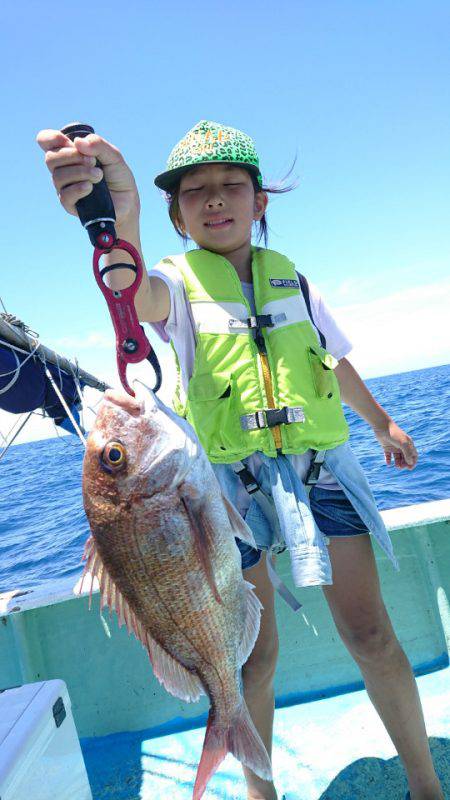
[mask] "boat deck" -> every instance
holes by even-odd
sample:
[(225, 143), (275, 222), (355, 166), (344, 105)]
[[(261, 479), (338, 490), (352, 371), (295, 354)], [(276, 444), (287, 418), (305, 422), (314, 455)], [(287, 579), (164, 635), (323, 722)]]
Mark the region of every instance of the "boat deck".
[[(287, 800), (403, 800), (406, 789), (406, 780), (398, 757), (365, 691), (360, 690), (276, 710), (273, 759), (275, 779), (280, 798), (285, 791)], [(82, 739), (82, 748), (95, 800), (191, 800), (193, 783), (204, 737), (204, 727), (149, 739), (149, 732), (128, 733)], [(450, 667), (417, 678), (424, 709), (430, 743), (437, 771), (443, 783), (445, 797), (450, 799)], [(246, 794), (240, 765), (229, 755), (208, 786), (203, 800), (245, 800)]]
[[(192, 788), (201, 751), (208, 702), (205, 696), (192, 705), (168, 694), (152, 675), (147, 653), (135, 638), (118, 626), (116, 616), (100, 612), (98, 592), (93, 595), (93, 611), (88, 613), (88, 595), (74, 596), (71, 576), (38, 590), (16, 589), (0, 595), (0, 689), (57, 678), (66, 683), (93, 790), (94, 800), (186, 800), (192, 796)], [(275, 678), (278, 707), (275, 720), (274, 773), (280, 799), (285, 792), (288, 800), (404, 800), (405, 779), (393, 746), (362, 688), (360, 673), (340, 639), (320, 587), (293, 589), (286, 552), (277, 559), (277, 571), (304, 606), (296, 615), (280, 599), (276, 599), (280, 638), (280, 657)], [(397, 573), (379, 547), (375, 551), (385, 603), (397, 636), (417, 674), (434, 756), (450, 800), (450, 499), (383, 511), (382, 516), (393, 535), (401, 572)], [(245, 800), (246, 792), (240, 766), (230, 755), (208, 786), (204, 800)]]

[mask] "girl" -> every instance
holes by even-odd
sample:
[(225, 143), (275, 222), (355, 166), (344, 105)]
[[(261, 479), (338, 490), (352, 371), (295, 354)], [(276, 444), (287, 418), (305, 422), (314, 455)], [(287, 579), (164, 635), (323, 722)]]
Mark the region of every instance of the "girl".
[[(396, 637), (382, 599), (369, 532), (373, 534), (396, 566), (389, 538), (364, 475), (347, 443), (348, 433), (340, 398), (370, 424), (384, 451), (387, 464), (412, 470), (418, 459), (412, 440), (374, 399), (346, 357), (351, 347), (315, 288), (307, 284), (284, 255), (251, 245), (253, 224), (258, 225), (267, 245), (266, 211), (270, 187), (264, 187), (253, 141), (239, 130), (202, 120), (173, 148), (165, 171), (154, 180), (168, 198), (170, 219), (183, 240), (192, 239), (198, 248), (163, 260), (144, 279), (135, 300), (139, 319), (153, 324), (164, 340), (172, 342), (177, 358), (179, 376), (174, 406), (192, 422), (223, 488), (252, 528), (259, 549), (240, 545), (245, 578), (253, 584), (264, 608), (259, 638), (243, 672), (244, 695), (251, 715), (270, 754), (274, 708), (273, 680), (277, 658), (277, 632), (274, 608), (272, 553), (288, 545), (296, 586), (321, 585), (341, 638), (359, 666), (369, 695), (405, 765), (411, 800), (443, 800), (443, 794), (432, 763), (419, 696), (410, 665)], [(37, 135), (63, 207), (76, 216), (75, 204), (105, 175), (116, 208), (117, 234), (139, 248), (139, 198), (134, 179), (119, 150), (95, 134), (72, 142), (58, 131), (46, 130)], [(277, 800), (276, 788), (244, 768), (249, 800)], [(104, 170), (94, 165), (97, 157)]]

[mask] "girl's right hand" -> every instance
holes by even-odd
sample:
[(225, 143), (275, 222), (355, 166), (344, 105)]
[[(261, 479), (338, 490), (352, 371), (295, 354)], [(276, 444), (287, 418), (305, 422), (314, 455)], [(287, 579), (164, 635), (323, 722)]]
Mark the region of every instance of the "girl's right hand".
[[(137, 220), (139, 216), (140, 206), (139, 196), (133, 174), (125, 162), (119, 150), (96, 134), (90, 134), (84, 138), (76, 138), (73, 142), (59, 131), (47, 129), (39, 132), (37, 136), (37, 142), (44, 151), (46, 164), (52, 175), (53, 181), (61, 203), (67, 212), (77, 216), (75, 205), (78, 200), (90, 194), (94, 183), (98, 183), (104, 175), (111, 194), (115, 210), (117, 226)], [(102, 169), (95, 167), (96, 157), (102, 165)]]

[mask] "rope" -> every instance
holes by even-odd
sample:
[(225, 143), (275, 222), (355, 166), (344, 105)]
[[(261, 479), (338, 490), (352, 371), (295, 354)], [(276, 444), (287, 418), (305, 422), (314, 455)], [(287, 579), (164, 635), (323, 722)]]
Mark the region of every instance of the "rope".
[[(84, 406), (84, 399), (82, 394), (78, 376), (70, 361), (69, 363), (70, 369), (81, 405), (81, 412), (80, 416), (81, 428), (78, 427), (72, 415), (68, 410), (68, 406), (64, 405), (65, 409), (68, 413), (69, 418), (74, 426), (79, 436), (82, 428), (84, 428), (84, 418), (83, 414)], [(60, 389), (63, 390), (63, 381), (61, 369), (60, 367), (59, 356), (55, 351), (53, 351), (55, 358), (58, 371), (60, 385)], [(86, 440), (83, 434), (82, 442), (86, 447)], [(57, 430), (58, 437), (61, 438), (58, 431)], [(77, 369), (78, 367), (78, 362), (76, 361)], [(58, 397), (62, 397), (58, 393)], [(54, 428), (57, 428), (56, 424)]]
[(135, 383), (139, 384), (149, 391), (153, 393), (153, 391), (149, 386), (139, 379), (138, 378), (134, 378), (132, 382), (134, 385)]
[[(19, 328), (23, 331), (31, 336), (32, 338), (37, 339), (40, 335), (34, 331), (21, 320), (14, 315), (9, 313), (5, 309), (5, 313), (0, 313), (0, 317), (9, 324)], [(2, 301), (2, 306), (4, 306)]]
[[(22, 350), (1, 339), (0, 342), (10, 349), (16, 360), (16, 369), (4, 373), (0, 373), (0, 378), (4, 378), (13, 375), (12, 379), (7, 385), (0, 389), (0, 395), (7, 392), (15, 383), (19, 377), (22, 368), (35, 354), (40, 345), (38, 333), (32, 330), (24, 323), (13, 315), (7, 312), (3, 303), (0, 297), (0, 301), (6, 312), (0, 313), (0, 317), (6, 322), (11, 325), (19, 328), (25, 333), (30, 335), (34, 339), (33, 348), (30, 352)], [(15, 351), (21, 352), (26, 352), (26, 358), (20, 362)]]
[(13, 354), (16, 360), (16, 369), (11, 372), (3, 374), (0, 374), (0, 377), (6, 377), (12, 373), (13, 377), (4, 387), (0, 389), (0, 395), (7, 392), (15, 383), (17, 381), (20, 374), (21, 366), (22, 366), (16, 353), (14, 351)]
[[(69, 418), (83, 445), (86, 447), (86, 440), (81, 430), (63, 396), (60, 390), (63, 388), (63, 379), (58, 354), (54, 351), (60, 386), (59, 389), (47, 366), (45, 357), (41, 355), (37, 356), (43, 364), (45, 373)], [(0, 378), (6, 377), (13, 375), (12, 379), (7, 385), (0, 389), (0, 395), (7, 392), (16, 382), (20, 374), (22, 368), (36, 353), (40, 346), (39, 340), (35, 340), (34, 349), (28, 353), (24, 360), (20, 362), (15, 351), (22, 352), (28, 352), (0, 339), (0, 342), (10, 349), (16, 359), (17, 365), (15, 369), (4, 373), (0, 373)], [(75, 384), (78, 393), (83, 407), (83, 400), (78, 375), (71, 369)], [(0, 314), (1, 318), (10, 317), (6, 321), (11, 323), (10, 319), (13, 315)], [(29, 333), (29, 329), (22, 322), (20, 326)], [(2, 457), (7, 450), (4, 450), (1, 457)], [(29, 415), (23, 424), (29, 419)], [(9, 449), (9, 444), (5, 449)]]
[(78, 448), (77, 440), (71, 435), (66, 435), (62, 434), (57, 424), (53, 421), (53, 426), (56, 437), (61, 443), (62, 447), (69, 449)]
[(50, 382), (62, 405), (65, 410), (67, 415), (70, 420), (84, 447), (86, 447), (86, 439), (74, 417), (60, 390), (57, 386), (55, 381), (45, 362), (44, 363), (44, 367), (45, 373)]
[(20, 422), (22, 417), (21, 413), (13, 423), (11, 427), (6, 436), (5, 437), (1, 431), (0, 430), (0, 435), (2, 438), (5, 445), (7, 444), (9, 438), (12, 434), (16, 427)]
[[(22, 367), (31, 359), (37, 355), (43, 365), (45, 373), (83, 445), (86, 447), (86, 440), (83, 432), (74, 417), (60, 390), (63, 390), (63, 378), (59, 355), (54, 351), (55, 362), (58, 372), (59, 389), (47, 365), (45, 357), (37, 352), (40, 347), (39, 334), (28, 326), (21, 320), (12, 314), (8, 313), (1, 297), (0, 302), (3, 310), (0, 314), (0, 318), (10, 325), (20, 329), (34, 340), (32, 345), (33, 349), (29, 352), (0, 338), (0, 343), (11, 350), (16, 360), (16, 367), (12, 370), (0, 374), (0, 378), (13, 377), (0, 391), (0, 395), (9, 391), (19, 378)], [(81, 405), (81, 423), (84, 428), (84, 410), (85, 406), (79, 376), (78, 362), (76, 360), (76, 371), (70, 363), (70, 369)], [(21, 363), (16, 352), (26, 354), (25, 358)], [(33, 412), (31, 412), (14, 437), (13, 441)], [(95, 409), (98, 403), (92, 408), (88, 407), (95, 415)], [(5, 449), (0, 457), (4, 455)]]
[[(63, 387), (63, 383), (60, 365), (59, 362), (59, 356), (53, 349), (52, 353), (53, 352), (55, 359), (55, 365), (58, 371), (59, 383), (59, 387), (62, 391)], [(44, 357), (45, 367), (46, 365), (46, 361)]]
[(30, 355), (30, 351), (28, 350), (23, 349), (16, 345), (4, 340), (0, 338), (0, 344), (1, 344), (27, 356)]
[(84, 400), (79, 379), (79, 370), (78, 361), (75, 357), (76, 372), (71, 365), (71, 371), (74, 379), (75, 385), (80, 401), (81, 405), (80, 412), (80, 417), (81, 425), (83, 429), (85, 428), (84, 411)]
[[(28, 421), (33, 412), (31, 410), (28, 414), (14, 435), (6, 445), (0, 454), (0, 461), (9, 449), (25, 425)], [(15, 424), (10, 432), (11, 433), (15, 426)]]
[[(0, 390), (0, 394), (6, 391), (17, 379), (19, 373), (21, 368), (35, 355), (40, 346), (39, 340), (38, 342), (37, 340), (34, 349), (28, 353), (27, 357), (20, 363), (15, 352), (14, 353), (18, 366), (13, 370), (4, 373), (0, 373), (0, 378), (7, 377), (10, 375), (16, 376), (12, 383)], [(29, 351), (22, 351), (18, 348), (3, 340), (0, 340), (0, 343), (10, 348), (11, 351), (27, 352)]]
[(95, 416), (97, 413), (96, 409), (97, 409), (99, 404), (101, 403), (103, 399), (103, 394), (96, 403), (91, 406), (92, 405), (87, 406), (87, 407)]

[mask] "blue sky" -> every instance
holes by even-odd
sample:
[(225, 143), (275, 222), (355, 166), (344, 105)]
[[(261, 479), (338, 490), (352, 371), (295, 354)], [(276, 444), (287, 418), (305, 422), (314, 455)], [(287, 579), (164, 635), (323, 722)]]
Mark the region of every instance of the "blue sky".
[[(219, 2), (79, 2), (70, 4), (29, 2), (4, 2), (0, 13), (2, 108), (3, 191), (0, 196), (3, 237), (0, 294), (7, 308), (40, 333), (42, 341), (79, 360), (83, 367), (110, 380), (114, 371), (113, 333), (106, 307), (91, 274), (91, 246), (79, 223), (61, 209), (35, 137), (40, 128), (56, 128), (76, 119), (90, 123), (121, 150), (135, 173), (142, 201), (142, 238), (147, 265), (182, 249), (152, 178), (163, 168), (170, 149), (197, 120), (207, 118), (241, 128), (255, 139), (266, 180), (279, 181), (297, 157), (295, 173), (300, 182), (296, 191), (269, 201), (270, 246), (287, 254), (318, 287), (355, 345), (351, 359), (364, 378), (449, 362), (448, 310), (450, 302), (449, 257), (449, 141), (450, 7), (447, 2), (382, 1)], [(161, 358), (168, 364), (166, 350), (156, 341)]]

